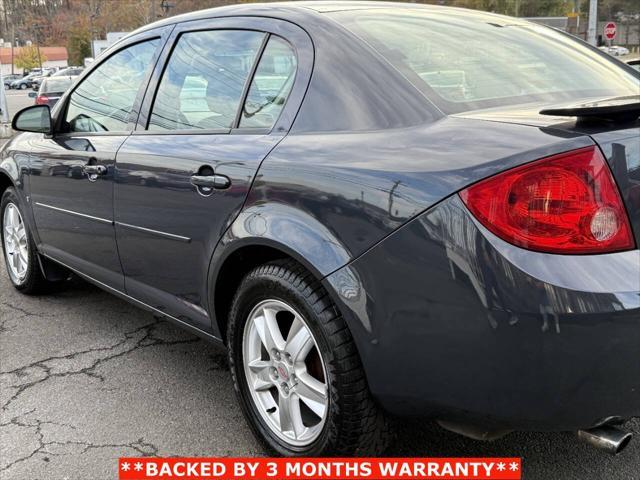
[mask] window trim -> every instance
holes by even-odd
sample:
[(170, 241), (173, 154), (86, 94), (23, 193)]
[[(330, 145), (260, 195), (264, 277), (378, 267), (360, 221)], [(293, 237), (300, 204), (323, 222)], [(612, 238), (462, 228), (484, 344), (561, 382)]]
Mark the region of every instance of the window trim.
[(258, 68), (260, 64), (270, 39), (273, 35), (268, 32), (264, 32), (265, 34), (261, 45), (258, 51), (251, 69), (243, 87), (243, 91), (231, 130), (237, 130), (239, 126), (250, 89), (255, 77)]
[[(293, 90), (299, 71), (299, 61), (297, 51), (294, 45), (288, 40), (285, 37), (267, 32), (268, 34), (259, 57), (256, 62), (249, 81), (246, 87), (246, 91), (238, 113), (237, 120), (232, 131), (248, 132), (257, 131), (266, 131), (271, 133), (280, 119), (286, 107)], [(294, 80), (290, 90), (287, 95), (285, 102), (277, 118), (275, 119), (271, 128), (261, 127), (240, 127), (249, 93), (255, 79), (263, 57), (269, 45), (270, 40), (275, 37), (283, 41), (289, 46), (295, 57), (296, 61), (296, 65), (294, 75)]]
[[(147, 87), (133, 135), (209, 135), (214, 134), (275, 135), (284, 136), (289, 132), (302, 106), (312, 75), (315, 62), (315, 47), (309, 34), (295, 23), (285, 20), (271, 17), (251, 16), (232, 16), (228, 17), (215, 17), (188, 21), (177, 24), (163, 48), (151, 79)], [(233, 30), (256, 31), (265, 35), (265, 42), (254, 64), (256, 71), (270, 37), (277, 36), (288, 44), (296, 57), (296, 76), (286, 102), (272, 128), (268, 129), (247, 127), (210, 130), (148, 130), (148, 125), (157, 93), (165, 70), (181, 35), (187, 33), (214, 30)], [(249, 90), (256, 73), (252, 68), (253, 74), (247, 80)], [(244, 106), (243, 102), (239, 107), (240, 116)]]
[[(128, 40), (134, 40), (122, 45), (116, 44), (112, 51), (83, 71), (78, 81), (70, 90), (66, 92), (60, 104), (60, 108), (56, 111), (54, 121), (54, 131), (53, 136), (62, 136), (70, 138), (92, 136), (118, 136), (129, 135), (134, 131), (136, 123), (133, 117), (136, 110), (139, 115), (146, 90), (168, 37), (173, 27), (165, 27), (159, 31), (155, 30), (147, 32), (141, 37)], [(126, 129), (101, 132), (68, 132), (62, 131), (62, 127), (66, 120), (71, 96), (85, 81), (95, 71), (116, 55), (127, 49), (154, 40), (159, 40), (151, 59), (151, 64), (147, 69), (137, 93), (131, 111), (128, 115)]]
[[(147, 135), (154, 134), (158, 135), (167, 134), (180, 134), (184, 135), (205, 134), (228, 134), (237, 129), (248, 93), (258, 66), (268, 42), (272, 34), (263, 30), (244, 28), (223, 27), (221, 28), (203, 28), (181, 31), (177, 33), (162, 67), (149, 109), (144, 130), (138, 130), (137, 132), (146, 132)], [(149, 130), (154, 108), (162, 81), (176, 49), (183, 35), (187, 34), (203, 32), (212, 32), (215, 31), (240, 31), (260, 33), (263, 37), (260, 45), (256, 52), (255, 58), (244, 85), (239, 105), (236, 111), (233, 124), (230, 128), (210, 129), (156, 130)]]

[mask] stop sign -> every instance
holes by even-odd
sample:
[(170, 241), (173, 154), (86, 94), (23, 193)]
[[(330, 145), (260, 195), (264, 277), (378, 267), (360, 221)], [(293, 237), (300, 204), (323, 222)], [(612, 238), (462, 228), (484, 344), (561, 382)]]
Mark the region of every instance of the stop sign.
[(616, 34), (616, 24), (613, 22), (609, 22), (605, 24), (604, 29), (604, 34), (605, 38), (609, 40), (613, 40), (615, 38)]

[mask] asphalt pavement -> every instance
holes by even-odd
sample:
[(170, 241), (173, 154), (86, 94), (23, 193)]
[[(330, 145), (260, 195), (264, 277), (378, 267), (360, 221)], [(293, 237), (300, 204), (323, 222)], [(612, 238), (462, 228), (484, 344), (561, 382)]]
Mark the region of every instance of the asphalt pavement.
[[(0, 480), (105, 480), (117, 478), (117, 457), (124, 456), (258, 456), (265, 454), (245, 423), (235, 398), (224, 352), (192, 335), (78, 279), (54, 294), (36, 297), (23, 296), (13, 289), (5, 272), (4, 260), (0, 261)], [(446, 431), (429, 421), (405, 421), (398, 424), (398, 438), (389, 449), (388, 456), (494, 456), (523, 458), (525, 479), (597, 480), (612, 479), (638, 480), (640, 476), (640, 418), (625, 425), (638, 436), (622, 454), (614, 458), (578, 442), (572, 433), (514, 433), (497, 441), (487, 443), (467, 439)], [(10, 104), (22, 100), (16, 96)]]
[(6, 100), (7, 98), (7, 104), (9, 111), (9, 117), (12, 118), (15, 113), (20, 110), (29, 106), (34, 105), (34, 99), (28, 97), (28, 93), (32, 90), (5, 90)]

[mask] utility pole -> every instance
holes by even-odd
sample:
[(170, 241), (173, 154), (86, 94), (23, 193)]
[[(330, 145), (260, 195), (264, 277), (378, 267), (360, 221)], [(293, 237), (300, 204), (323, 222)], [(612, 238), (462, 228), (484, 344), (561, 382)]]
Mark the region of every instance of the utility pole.
[(40, 68), (41, 74), (42, 72), (42, 68), (43, 68), (41, 55), (40, 48), (40, 37), (42, 26), (43, 25), (35, 25), (34, 28), (34, 33), (36, 44), (36, 48), (38, 57), (38, 61)]
[(41, 74), (42, 72), (42, 68), (43, 68), (41, 55), (40, 50), (40, 46), (38, 40), (36, 40), (36, 47), (38, 56), (38, 60), (40, 68)]
[(589, 9), (588, 25), (587, 36), (587, 42), (592, 45), (597, 47), (597, 0), (590, 0)]
[(89, 38), (90, 36), (91, 57), (95, 60), (94, 44), (94, 15), (93, 13), (89, 15), (90, 25), (90, 32)]
[(89, 18), (90, 20), (90, 36), (91, 54), (93, 59), (97, 58), (94, 45), (94, 41), (96, 34), (94, 21), (100, 14), (100, 3), (96, 3), (94, 9), (91, 5), (92, 11)]
[(8, 17), (6, 1), (4, 1), (3, 0), (2, 5), (3, 10), (5, 27), (4, 29), (5, 33), (8, 33), (9, 28), (8, 27)]
[(14, 49), (16, 41), (15, 32), (15, 25), (12, 25), (11, 46), (11, 74), (14, 75)]

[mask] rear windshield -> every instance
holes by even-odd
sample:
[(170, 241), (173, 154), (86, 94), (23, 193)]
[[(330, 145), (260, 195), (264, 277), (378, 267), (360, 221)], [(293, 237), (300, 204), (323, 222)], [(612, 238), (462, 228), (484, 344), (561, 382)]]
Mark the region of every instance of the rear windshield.
[(456, 113), (487, 108), (535, 102), (556, 103), (588, 98), (633, 95), (640, 95), (640, 80), (637, 76), (582, 43), (552, 29), (518, 20), (455, 9), (394, 10), (379, 9), (362, 11), (336, 12), (329, 14), (369, 44), (398, 69), (445, 113)]
[(44, 80), (42, 87), (42, 93), (63, 93), (69, 88), (72, 83), (72, 79), (68, 77), (52, 77)]

